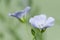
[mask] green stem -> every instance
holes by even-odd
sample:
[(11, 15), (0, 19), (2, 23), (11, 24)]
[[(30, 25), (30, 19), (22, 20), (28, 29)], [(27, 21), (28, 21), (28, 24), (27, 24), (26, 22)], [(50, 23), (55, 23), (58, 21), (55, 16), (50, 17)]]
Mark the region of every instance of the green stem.
[(44, 35), (43, 37), (44, 32), (42, 32), (39, 30), (37, 30), (35, 34), (35, 38), (34, 36), (35, 40), (44, 40)]
[(41, 40), (43, 40), (43, 33), (41, 33)]
[(37, 38), (36, 36), (36, 40), (43, 40), (43, 35), (41, 34), (39, 35), (38, 36)]
[(32, 35), (34, 36), (33, 40), (44, 40), (44, 34), (45, 30), (41, 30), (36, 28), (32, 28), (34, 29), (31, 29)]

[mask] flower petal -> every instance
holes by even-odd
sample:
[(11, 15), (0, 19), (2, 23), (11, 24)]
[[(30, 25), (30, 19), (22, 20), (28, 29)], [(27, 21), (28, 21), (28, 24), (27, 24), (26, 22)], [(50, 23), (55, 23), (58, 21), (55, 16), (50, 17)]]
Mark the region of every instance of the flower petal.
[(46, 15), (41, 14), (41, 15), (34, 16), (34, 17), (40, 24), (44, 24), (46, 20)]
[(40, 16), (39, 14), (39, 18), (41, 21), (45, 21), (46, 19), (46, 15), (42, 14)]
[(40, 17), (39, 18), (40, 28), (43, 28), (45, 25), (46, 19), (46, 15), (42, 14), (38, 16)]
[(54, 23), (55, 19), (53, 17), (49, 17), (47, 21), (46, 22), (46, 26), (49, 27), (54, 25)]
[(8, 14), (11, 16), (18, 18), (23, 18), (21, 17), (25, 16), (26, 12), (27, 14), (30, 9), (30, 7), (27, 7), (23, 10), (14, 12), (13, 14)]
[(21, 18), (23, 15), (23, 11), (16, 11), (16, 12), (12, 14), (10, 13), (9, 15), (17, 18)]
[(23, 17), (24, 14), (23, 11), (19, 11), (14, 14), (16, 18), (17, 17), (19, 18)]
[(37, 20), (34, 18), (30, 18), (29, 23), (32, 23), (30, 24), (37, 28), (39, 28)]
[(46, 17), (46, 15), (36, 15), (38, 16), (34, 16), (34, 17), (30, 19), (30, 23), (34, 26), (38, 28), (43, 28), (45, 23)]
[(30, 11), (30, 7), (28, 5), (24, 10), (24, 12), (25, 14), (29, 12)]

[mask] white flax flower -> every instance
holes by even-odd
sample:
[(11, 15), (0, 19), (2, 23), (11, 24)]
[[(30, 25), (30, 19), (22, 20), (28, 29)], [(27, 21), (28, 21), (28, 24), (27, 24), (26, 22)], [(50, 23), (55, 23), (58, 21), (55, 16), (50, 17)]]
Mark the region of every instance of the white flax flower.
[(50, 27), (54, 25), (54, 23), (55, 19), (52, 17), (46, 18), (46, 15), (43, 14), (35, 16), (31, 18), (30, 17), (29, 23), (32, 23), (30, 24), (37, 28), (42, 29)]
[(12, 16), (18, 18), (22, 18), (24, 16), (29, 12), (30, 8), (28, 5), (24, 10), (14, 12), (13, 14), (9, 13), (9, 16)]

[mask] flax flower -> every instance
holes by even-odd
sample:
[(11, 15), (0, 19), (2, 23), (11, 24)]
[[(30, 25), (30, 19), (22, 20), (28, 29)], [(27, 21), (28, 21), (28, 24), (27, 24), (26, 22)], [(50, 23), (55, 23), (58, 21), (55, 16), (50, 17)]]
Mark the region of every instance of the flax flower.
[(55, 19), (52, 17), (48, 17), (47, 19), (46, 15), (42, 14), (40, 15), (35, 16), (31, 18), (30, 17), (29, 23), (32, 23), (30, 24), (37, 28), (42, 29), (50, 27), (54, 25), (54, 23)]
[(10, 16), (18, 18), (23, 18), (23, 16), (24, 16), (29, 12), (30, 8), (28, 5), (24, 10), (13, 12), (15, 13), (9, 13), (9, 17)]

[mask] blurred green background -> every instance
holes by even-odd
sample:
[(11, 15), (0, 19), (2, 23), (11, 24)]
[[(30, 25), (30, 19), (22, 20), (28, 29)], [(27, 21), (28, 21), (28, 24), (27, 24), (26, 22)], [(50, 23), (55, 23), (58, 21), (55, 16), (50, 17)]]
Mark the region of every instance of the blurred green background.
[(42, 14), (44, 13), (45, 14), (49, 16), (51, 16), (55, 18), (56, 20), (55, 21), (55, 25), (52, 27), (47, 29), (46, 32), (45, 38), (47, 38), (44, 40), (60, 40), (60, 26), (59, 28), (60, 24), (60, 0), (0, 0), (0, 40), (32, 40), (33, 38), (32, 34), (31, 33), (31, 26), (28, 25), (30, 24), (24, 23), (19, 22), (16, 18), (8, 16), (9, 13), (12, 12), (18, 11), (24, 9), (26, 6), (30, 6), (31, 8), (30, 14), (29, 12), (26, 16), (27, 18), (27, 20), (31, 17), (35, 15)]

